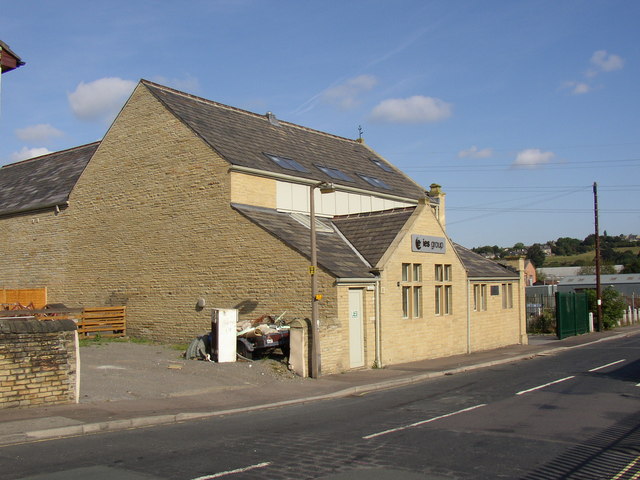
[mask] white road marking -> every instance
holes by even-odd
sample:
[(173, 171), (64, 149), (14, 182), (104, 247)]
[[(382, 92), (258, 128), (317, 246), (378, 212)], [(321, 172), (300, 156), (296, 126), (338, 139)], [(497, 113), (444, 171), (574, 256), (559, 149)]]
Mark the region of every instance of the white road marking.
[(387, 434), (396, 432), (411, 428), (435, 421), (441, 419), (455, 415), (461, 413), (473, 410), (487, 405), (485, 404), (480, 404), (475, 406), (466, 408), (455, 412), (453, 412), (435, 417), (407, 425), (395, 428), (372, 434), (362, 437), (364, 439), (369, 439), (373, 438)]
[(616, 364), (624, 362), (627, 359), (622, 359), (617, 361), (604, 365), (588, 370), (588, 372), (594, 372), (605, 368)]
[(217, 473), (210, 475), (203, 476), (192, 479), (193, 480), (209, 480), (219, 478), (221, 477), (238, 473), (241, 473), (252, 470), (265, 467), (271, 465), (271, 462), (264, 462), (262, 463), (242, 468)]
[(516, 393), (516, 395), (521, 395), (527, 393), (544, 388), (545, 387), (565, 381), (571, 379), (575, 378), (575, 376), (571, 376), (560, 379), (541, 385), (525, 390)]
[[(617, 480), (621, 478), (623, 476), (640, 460), (640, 456), (638, 456), (631, 462), (624, 467), (619, 473), (614, 476), (611, 480)], [(640, 474), (640, 470), (639, 472), (635, 474), (631, 477), (631, 480), (639, 478)]]

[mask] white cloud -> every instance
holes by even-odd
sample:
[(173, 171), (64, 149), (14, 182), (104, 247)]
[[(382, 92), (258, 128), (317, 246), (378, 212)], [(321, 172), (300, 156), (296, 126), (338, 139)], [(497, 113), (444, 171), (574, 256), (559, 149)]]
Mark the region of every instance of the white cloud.
[(64, 133), (49, 124), (39, 124), (23, 128), (15, 131), (17, 137), (21, 140), (27, 142), (42, 142), (54, 138), (60, 137), (64, 135)]
[(463, 158), (467, 157), (474, 158), (490, 158), (493, 154), (493, 150), (490, 148), (486, 148), (479, 150), (477, 146), (474, 145), (468, 149), (460, 151), (458, 154), (458, 158)]
[(512, 165), (516, 167), (534, 168), (549, 163), (556, 155), (551, 151), (544, 152), (539, 149), (526, 149), (518, 153), (516, 159)]
[(591, 89), (591, 88), (588, 84), (584, 83), (576, 82), (572, 90), (573, 95), (574, 94), (584, 94), (588, 93)]
[(11, 162), (17, 162), (28, 159), (48, 154), (53, 153), (46, 148), (43, 147), (33, 148), (24, 147), (19, 151), (11, 154)]
[(587, 78), (587, 82), (576, 81), (565, 82), (562, 88), (566, 88), (570, 89), (572, 94), (576, 95), (580, 95), (588, 93), (592, 91), (594, 87), (588, 83), (589, 79), (595, 77), (601, 73), (604, 73), (622, 69), (624, 65), (624, 60), (619, 55), (611, 54), (604, 50), (597, 50), (592, 56), (590, 60), (592, 67), (583, 74)]
[(572, 94), (577, 95), (585, 94), (591, 92), (592, 88), (589, 84), (582, 82), (578, 82), (573, 81), (569, 82), (565, 82), (564, 87), (570, 89)]
[(77, 117), (83, 120), (94, 121), (102, 121), (108, 124), (113, 120), (136, 85), (136, 82), (119, 78), (102, 78), (89, 83), (81, 82), (73, 93), (68, 94), (68, 99), (73, 112)]
[(602, 72), (609, 72), (622, 69), (624, 65), (624, 60), (619, 56), (615, 54), (610, 54), (604, 50), (597, 50), (592, 56), (590, 60), (591, 64), (595, 67), (587, 72), (587, 76), (594, 76)]
[(323, 99), (329, 103), (333, 104), (344, 110), (353, 108), (359, 104), (358, 95), (363, 92), (371, 90), (377, 83), (377, 79), (371, 75), (362, 75), (349, 79), (345, 83), (326, 89), (322, 95)]
[(378, 104), (372, 111), (371, 118), (374, 121), (393, 123), (428, 123), (437, 122), (449, 118), (452, 114), (452, 105), (438, 98), (428, 97), (418, 95), (403, 99), (391, 99), (385, 100)]

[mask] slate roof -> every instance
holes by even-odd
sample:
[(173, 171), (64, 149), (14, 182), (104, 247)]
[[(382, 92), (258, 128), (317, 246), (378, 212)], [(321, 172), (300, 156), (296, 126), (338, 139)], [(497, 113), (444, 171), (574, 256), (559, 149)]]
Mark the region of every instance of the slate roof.
[[(394, 196), (416, 200), (425, 196), (425, 189), (363, 144), (356, 141), (332, 135), (279, 120), (273, 124), (266, 115), (260, 115), (197, 97), (143, 80), (140, 82), (175, 115), (232, 165), (245, 167), (317, 181), (324, 181)], [(280, 166), (264, 154), (276, 155), (297, 161), (306, 171), (291, 170)], [(333, 178), (319, 170), (317, 165), (339, 169), (354, 181), (347, 181)], [(373, 186), (357, 174), (362, 174), (374, 177), (391, 187)], [(379, 162), (383, 167), (374, 163)]]
[(414, 211), (415, 207), (404, 208), (374, 212), (333, 217), (332, 221), (340, 231), (372, 266), (376, 266), (400, 230), (406, 223)]
[[(259, 226), (279, 239), (289, 246), (310, 259), (310, 230), (295, 219), (289, 214), (266, 208), (236, 204), (231, 204), (235, 209)], [(370, 271), (371, 267), (366, 264), (343, 239), (339, 234), (334, 231), (332, 233), (317, 231), (317, 253), (318, 265), (324, 268), (337, 278), (374, 278)], [(318, 218), (323, 225), (330, 226), (330, 220)]]
[(519, 274), (513, 270), (499, 264), (476, 253), (458, 244), (453, 243), (454, 247), (466, 270), (470, 278), (519, 278)]
[(63, 205), (69, 198), (71, 192), (77, 181), (99, 144), (94, 143), (3, 166), (0, 170), (0, 215), (5, 215)]

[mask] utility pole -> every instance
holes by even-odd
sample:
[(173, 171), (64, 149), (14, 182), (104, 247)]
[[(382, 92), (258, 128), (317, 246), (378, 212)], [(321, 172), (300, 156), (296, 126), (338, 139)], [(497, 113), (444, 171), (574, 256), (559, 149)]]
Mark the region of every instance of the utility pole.
[(597, 320), (598, 331), (603, 331), (603, 323), (602, 306), (601, 289), (600, 276), (601, 272), (600, 263), (600, 247), (599, 234), (598, 211), (597, 183), (595, 181), (593, 185), (594, 205), (595, 227), (595, 261), (596, 283)]

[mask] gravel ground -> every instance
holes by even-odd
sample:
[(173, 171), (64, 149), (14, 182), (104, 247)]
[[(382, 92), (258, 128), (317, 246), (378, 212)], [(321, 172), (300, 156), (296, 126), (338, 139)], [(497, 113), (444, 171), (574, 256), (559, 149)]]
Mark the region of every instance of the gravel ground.
[(202, 394), (253, 387), (275, 382), (305, 382), (302, 378), (295, 376), (280, 360), (267, 358), (250, 362), (242, 361), (234, 363), (219, 363), (185, 359), (182, 352), (168, 346), (160, 345), (139, 344), (127, 342), (111, 342), (102, 344), (80, 347), (81, 375), (80, 402), (85, 403), (146, 398), (163, 398)]

